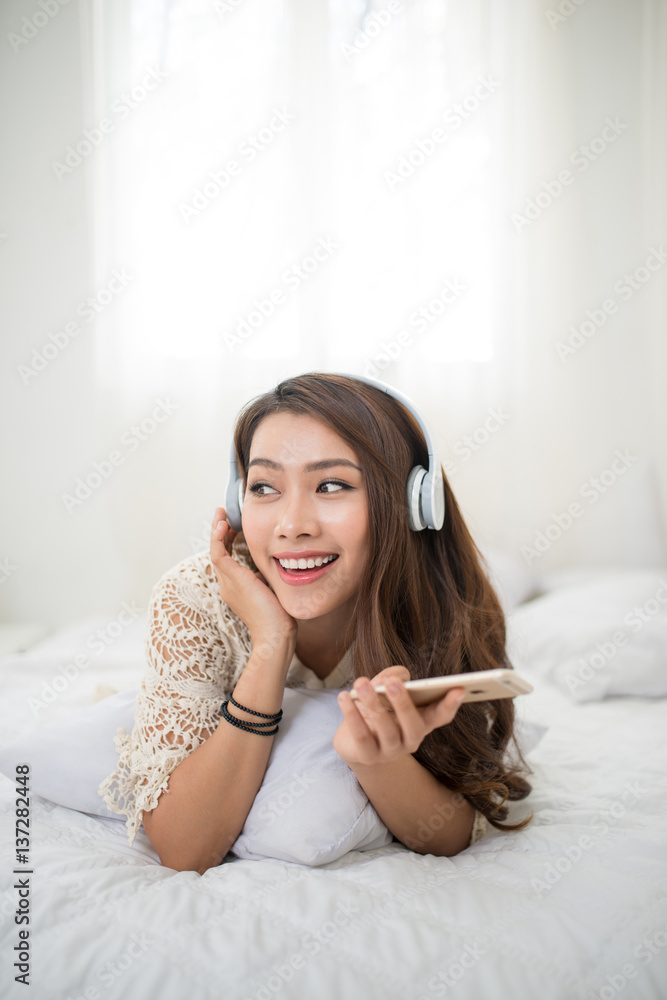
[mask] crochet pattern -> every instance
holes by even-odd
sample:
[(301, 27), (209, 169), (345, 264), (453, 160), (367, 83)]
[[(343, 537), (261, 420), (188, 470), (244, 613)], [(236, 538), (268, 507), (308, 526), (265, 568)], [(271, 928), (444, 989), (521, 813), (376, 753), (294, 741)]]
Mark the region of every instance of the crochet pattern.
[[(111, 811), (125, 814), (129, 843), (133, 843), (142, 821), (142, 812), (156, 807), (161, 792), (168, 792), (168, 780), (174, 769), (212, 734), (220, 722), (220, 706), (233, 690), (249, 658), (252, 646), (248, 629), (222, 600), (209, 551), (187, 557), (163, 575), (154, 586), (148, 609), (148, 626), (145, 642), (146, 672), (138, 690), (134, 726), (130, 734), (120, 727), (113, 742), (120, 758), (116, 769), (100, 785), (98, 791)], [(286, 686), (319, 689), (345, 687), (353, 682), (355, 675), (351, 648), (328, 676), (322, 680), (294, 655), (287, 674)], [(238, 535), (232, 549), (233, 557), (242, 565), (256, 570), (244, 539)], [(471, 843), (486, 833), (486, 820), (476, 811)]]

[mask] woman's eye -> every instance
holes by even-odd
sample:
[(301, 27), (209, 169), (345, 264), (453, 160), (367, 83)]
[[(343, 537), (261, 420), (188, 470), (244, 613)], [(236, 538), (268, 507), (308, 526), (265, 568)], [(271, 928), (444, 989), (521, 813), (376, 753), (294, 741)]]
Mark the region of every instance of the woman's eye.
[[(336, 480), (328, 480), (319, 484), (317, 490), (329, 495), (353, 488), (347, 484)], [(248, 486), (248, 492), (258, 496), (267, 496), (276, 491), (269, 484), (262, 482), (258, 482)]]
[(268, 484), (259, 482), (261, 483), (256, 483), (248, 487), (249, 492), (259, 496), (270, 495), (263, 491), (273, 489)]
[(326, 493), (332, 493), (339, 492), (345, 489), (351, 489), (347, 484), (334, 480), (330, 480), (320, 484), (320, 488), (330, 486), (338, 487), (335, 489), (325, 490)]

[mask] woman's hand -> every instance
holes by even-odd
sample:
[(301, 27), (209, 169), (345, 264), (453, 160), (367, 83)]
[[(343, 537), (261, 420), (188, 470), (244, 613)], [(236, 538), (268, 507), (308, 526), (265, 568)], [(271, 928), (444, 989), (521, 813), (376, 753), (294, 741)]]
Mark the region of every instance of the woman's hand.
[[(444, 698), (427, 706), (416, 708), (402, 682), (410, 679), (409, 671), (404, 666), (390, 666), (375, 676), (372, 683), (364, 678), (358, 678), (353, 685), (361, 700), (353, 701), (348, 693), (342, 692), (338, 700), (345, 717), (334, 736), (333, 747), (348, 766), (389, 763), (417, 751), (425, 737), (433, 730), (451, 723), (466, 692), (460, 687), (451, 689)], [(395, 711), (384, 708), (373, 687), (381, 684), (387, 685), (387, 695)], [(389, 684), (397, 681), (399, 689), (397, 693), (392, 693)]]
[(211, 561), (217, 577), (222, 599), (247, 626), (254, 644), (275, 640), (296, 642), (297, 622), (284, 609), (260, 572), (254, 572), (237, 561), (231, 556), (233, 543), (238, 533), (229, 526), (224, 507), (218, 507), (215, 512), (211, 535)]

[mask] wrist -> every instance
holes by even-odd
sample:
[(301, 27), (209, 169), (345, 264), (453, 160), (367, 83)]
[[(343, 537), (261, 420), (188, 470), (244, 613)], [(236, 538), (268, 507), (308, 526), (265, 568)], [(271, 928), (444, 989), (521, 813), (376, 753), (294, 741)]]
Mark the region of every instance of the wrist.
[(392, 776), (412, 767), (414, 760), (413, 755), (407, 752), (389, 761), (380, 761), (373, 763), (363, 763), (355, 761), (348, 761), (342, 758), (347, 765), (353, 772), (360, 781), (365, 777), (373, 776), (377, 777), (391, 774)]
[(293, 657), (296, 645), (296, 635), (292, 636), (281, 633), (275, 634), (251, 634), (252, 653), (249, 661), (263, 668), (270, 666), (282, 665), (287, 670)]

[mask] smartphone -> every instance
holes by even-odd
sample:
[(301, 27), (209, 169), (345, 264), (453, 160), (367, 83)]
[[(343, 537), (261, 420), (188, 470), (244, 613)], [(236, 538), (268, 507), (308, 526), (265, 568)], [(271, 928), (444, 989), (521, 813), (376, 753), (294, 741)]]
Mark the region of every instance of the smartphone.
[[(419, 708), (443, 698), (452, 687), (464, 687), (466, 692), (463, 702), (490, 700), (513, 697), (531, 692), (534, 688), (531, 684), (519, 676), (512, 670), (500, 668), (484, 671), (479, 671), (422, 679), (410, 680), (403, 683), (413, 702)], [(393, 709), (383, 684), (374, 688), (385, 708)], [(350, 693), (353, 700), (360, 698), (353, 688)]]

